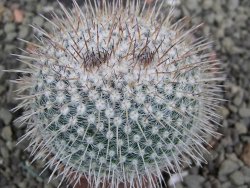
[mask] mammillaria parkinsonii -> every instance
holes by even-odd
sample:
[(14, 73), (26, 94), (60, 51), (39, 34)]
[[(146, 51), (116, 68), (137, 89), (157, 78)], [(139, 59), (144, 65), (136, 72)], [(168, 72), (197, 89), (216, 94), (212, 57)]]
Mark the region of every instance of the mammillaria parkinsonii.
[(47, 159), (47, 167), (53, 168), (52, 178), (57, 170), (63, 179), (67, 178), (72, 182), (79, 182), (84, 175), (94, 188), (104, 182), (109, 182), (110, 187), (116, 187), (122, 182), (126, 185), (141, 187), (143, 181), (147, 181), (147, 185), (153, 187), (157, 185), (155, 179), (163, 179), (161, 172), (165, 171), (169, 174), (180, 172), (182, 165), (191, 164), (193, 160), (198, 164), (205, 161), (202, 156), (208, 136), (215, 136), (219, 116), (216, 112), (220, 98), (221, 87), (218, 82), (224, 79), (220, 69), (220, 64), (217, 60), (211, 59), (210, 44), (205, 38), (194, 38), (193, 34), (201, 25), (186, 29), (185, 18), (175, 23), (171, 22), (172, 7), (169, 14), (163, 17), (161, 11), (164, 1), (157, 1), (152, 7), (148, 7), (143, 1), (117, 1), (109, 2), (105, 0), (85, 3), (83, 9), (73, 0), (74, 7), (72, 11), (68, 10), (60, 3), (64, 15), (53, 14), (53, 21), (44, 17), (53, 26), (53, 32), (47, 32), (37, 27), (39, 44), (32, 44), (36, 47), (29, 51), (27, 56), (17, 55), (28, 67), (17, 81), (21, 103), (13, 110), (25, 109), (23, 115), (16, 120), (22, 124), (27, 122), (27, 133), (22, 137), (30, 139), (31, 154), (37, 159)]

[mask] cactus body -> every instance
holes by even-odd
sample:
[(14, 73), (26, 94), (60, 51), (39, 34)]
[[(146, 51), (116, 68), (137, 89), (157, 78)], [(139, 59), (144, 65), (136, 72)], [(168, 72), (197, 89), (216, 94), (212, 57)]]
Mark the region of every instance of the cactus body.
[(86, 3), (85, 12), (81, 10), (75, 1), (73, 13), (66, 10), (64, 6), (60, 4), (64, 14), (63, 18), (54, 14), (55, 21), (51, 22), (55, 32), (49, 33), (39, 29), (41, 43), (27, 56), (18, 56), (31, 61), (28, 75), (19, 79), (20, 89), (26, 94), (19, 98), (24, 101), (15, 109), (23, 107), (27, 110), (18, 120), (23, 123), (28, 122), (26, 137), (31, 139), (32, 154), (36, 158), (48, 158), (47, 166), (54, 167), (54, 172), (59, 169), (64, 179), (68, 177), (79, 181), (84, 174), (93, 186), (98, 186), (101, 182), (108, 181), (111, 187), (116, 187), (121, 182), (134, 186), (136, 181), (139, 186), (146, 177), (149, 186), (154, 186), (153, 176), (162, 179), (161, 170), (170, 173), (179, 172), (183, 164), (189, 164), (193, 161), (199, 164), (204, 161), (202, 154), (207, 135), (214, 135), (218, 116), (215, 111), (219, 100), (219, 87), (215, 82), (224, 78), (220, 75), (217, 61), (209, 59), (210, 55), (206, 50), (210, 47), (208, 42), (204, 39), (193, 40), (192, 34), (199, 26), (194, 27), (188, 30), (183, 30), (183, 22), (171, 24), (169, 15), (164, 19), (160, 17), (160, 7), (155, 6), (150, 9), (140, 6), (140, 1), (127, 2), (125, 6), (119, 1), (109, 4), (105, 0), (101, 2), (95, 1), (93, 5)]

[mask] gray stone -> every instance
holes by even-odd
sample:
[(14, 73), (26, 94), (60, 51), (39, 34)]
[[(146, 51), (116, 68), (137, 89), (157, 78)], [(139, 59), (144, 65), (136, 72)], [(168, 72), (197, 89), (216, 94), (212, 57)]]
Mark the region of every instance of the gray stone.
[(216, 31), (216, 36), (219, 38), (223, 38), (225, 34), (225, 29), (222, 27), (217, 30)]
[(243, 186), (239, 186), (238, 188), (250, 188), (246, 185), (241, 185)]
[(26, 188), (27, 187), (27, 183), (29, 182), (25, 181), (20, 181), (22, 182), (18, 182), (18, 187), (21, 188)]
[(229, 0), (228, 6), (230, 10), (235, 10), (239, 5), (239, 0)]
[(231, 160), (237, 163), (239, 167), (245, 166), (244, 165), (244, 164), (238, 157), (235, 153), (229, 153), (231, 154), (227, 154), (225, 155), (228, 160)]
[(205, 180), (205, 178), (199, 175), (189, 175), (185, 177), (184, 176), (184, 181), (188, 188), (198, 188), (202, 187), (201, 185)]
[(33, 24), (37, 26), (41, 26), (40, 27), (44, 24), (44, 19), (40, 16), (35, 16), (32, 21)]
[(2, 16), (1, 14), (2, 18), (2, 23), (6, 23), (14, 21), (13, 20), (13, 14), (11, 10), (12, 9), (7, 8), (5, 9), (4, 10)]
[(29, 27), (23, 26), (22, 25), (19, 29), (18, 36), (20, 38), (25, 38), (28, 36), (30, 29), (29, 31)]
[(242, 91), (238, 93), (234, 99), (233, 102), (236, 106), (240, 106), (242, 103), (244, 95), (244, 92)]
[(238, 112), (238, 108), (236, 106), (232, 105), (229, 104), (228, 107), (230, 110), (231, 111), (234, 113), (237, 113)]
[(9, 34), (7, 33), (12, 32), (15, 30), (15, 24), (13, 23), (8, 23), (4, 25), (4, 29), (5, 33)]
[(11, 42), (12, 41), (16, 38), (17, 34), (16, 32), (8, 32), (10, 33), (6, 33), (5, 41), (7, 42)]
[(235, 171), (239, 168), (239, 164), (238, 166), (237, 162), (227, 159), (228, 160), (222, 161), (224, 162), (220, 165), (219, 172), (219, 176), (224, 176), (229, 174)]
[(238, 185), (243, 185), (244, 183), (244, 176), (242, 172), (241, 171), (237, 171), (235, 172), (230, 175), (230, 179), (232, 182), (234, 184), (240, 186)]
[(221, 186), (221, 188), (231, 188), (232, 186), (230, 182), (228, 181), (226, 182), (224, 182)]
[(183, 188), (183, 185), (181, 183), (177, 183), (177, 184), (174, 185), (176, 186), (171, 186), (171, 188)]
[[(224, 15), (222, 14), (216, 14), (215, 18), (216, 22), (220, 23), (221, 24), (222, 23), (224, 19)], [(231, 39), (230, 43), (232, 41)], [(229, 37), (229, 39), (230, 39), (230, 38)]]
[(250, 116), (250, 108), (248, 107), (249, 108), (245, 107), (241, 107), (239, 110), (239, 113), (241, 117), (245, 118), (249, 118)]
[(5, 44), (4, 51), (8, 53), (9, 53), (16, 49), (16, 46), (12, 44)]
[(226, 51), (230, 53), (231, 52), (232, 52), (234, 44), (233, 40), (231, 38), (227, 37), (225, 37), (222, 42), (222, 44)]
[(12, 139), (12, 131), (10, 127), (11, 126), (5, 126), (2, 130), (1, 134), (2, 138), (8, 141), (11, 141)]
[(221, 14), (222, 15), (221, 13), (222, 9), (222, 5), (221, 1), (213, 1), (213, 11), (214, 11)]
[(14, 146), (14, 142), (10, 141), (7, 141), (6, 144), (6, 146), (10, 151), (13, 150)]
[(212, 188), (211, 182), (210, 181), (206, 181), (203, 185), (204, 188)]
[(204, 1), (203, 2), (203, 7), (205, 10), (210, 9), (213, 5), (213, 0), (206, 0)]
[(0, 111), (0, 119), (2, 119), (5, 124), (5, 125), (9, 125), (9, 123), (10, 123), (12, 119), (12, 114), (9, 112), (10, 111), (4, 108), (1, 108)]
[(250, 108), (242, 107), (239, 109), (239, 114), (242, 118), (246, 118), (250, 117)]
[(245, 124), (238, 122), (235, 124), (235, 127), (239, 134), (242, 134), (247, 133), (248, 129), (247, 131), (247, 126)]
[(220, 107), (220, 112), (224, 119), (228, 117), (226, 116), (228, 116), (230, 112), (229, 111), (226, 107), (222, 107), (221, 109)]
[(250, 183), (250, 177), (249, 179), (250, 175), (250, 167), (245, 166), (241, 168), (241, 170), (244, 176), (245, 180), (246, 183)]
[(191, 10), (196, 10), (199, 6), (198, 5), (198, 1), (196, 0), (187, 0), (187, 3), (186, 4), (188, 9)]
[(2, 154), (3, 159), (8, 159), (9, 157), (9, 152), (7, 148), (5, 147), (1, 147), (0, 150), (1, 156)]

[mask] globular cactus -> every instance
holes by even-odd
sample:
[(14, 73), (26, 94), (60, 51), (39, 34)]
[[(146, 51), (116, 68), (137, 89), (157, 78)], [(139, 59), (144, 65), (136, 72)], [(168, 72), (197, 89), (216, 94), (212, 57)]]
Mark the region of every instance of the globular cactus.
[(97, 187), (103, 182), (108, 182), (110, 187), (116, 187), (122, 182), (126, 185), (140, 187), (145, 180), (150, 188), (156, 186), (155, 178), (159, 180), (163, 179), (161, 172), (165, 171), (170, 175), (176, 172), (180, 172), (183, 165), (193, 163), (200, 164), (205, 161), (202, 156), (208, 136), (215, 135), (219, 116), (216, 112), (220, 98), (220, 86), (217, 81), (223, 80), (220, 70), (220, 64), (217, 60), (211, 59), (210, 44), (205, 38), (194, 39), (193, 34), (200, 25), (186, 30), (185, 19), (171, 24), (172, 8), (166, 17), (162, 17), (161, 8), (164, 2), (156, 1), (153, 7), (148, 7), (141, 1), (120, 1), (109, 2), (105, 0), (86, 3), (83, 9), (73, 0), (74, 9), (70, 12), (60, 3), (64, 15), (60, 16), (53, 14), (53, 21), (45, 18), (53, 27), (53, 32), (49, 33), (37, 27), (39, 44), (33, 44), (35, 48), (29, 51), (27, 56), (17, 55), (30, 67), (23, 71), (24, 75), (16, 81), (19, 85), (19, 99), (24, 100), (14, 110), (24, 108), (26, 112), (17, 120), (22, 124), (27, 122), (27, 133), (22, 137), (30, 139), (31, 154), (37, 159), (48, 159), (46, 166), (54, 169), (51, 178), (57, 170), (62, 179), (69, 178), (71, 182), (79, 182), (82, 176), (86, 177), (93, 187)]

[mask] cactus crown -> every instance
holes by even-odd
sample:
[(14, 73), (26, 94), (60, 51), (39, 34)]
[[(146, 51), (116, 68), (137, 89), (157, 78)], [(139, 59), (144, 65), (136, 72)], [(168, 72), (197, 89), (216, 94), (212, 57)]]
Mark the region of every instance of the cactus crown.
[(208, 59), (211, 55), (207, 50), (211, 45), (204, 38), (194, 39), (191, 35), (200, 25), (187, 30), (184, 29), (184, 19), (172, 25), (170, 21), (172, 9), (164, 19), (160, 15), (161, 5), (157, 0), (153, 7), (146, 9), (146, 4), (139, 1), (126, 1), (124, 5), (121, 0), (109, 3), (105, 0), (86, 3), (83, 9), (73, 0), (74, 7), (73, 11), (69, 11), (60, 3), (61, 8), (64, 12), (64, 16), (53, 15), (53, 22), (46, 18), (53, 27), (54, 31), (49, 33), (40, 28), (36, 28), (41, 35), (39, 39), (40, 44), (33, 44), (37, 47), (28, 52), (28, 56), (17, 55), (30, 67), (23, 73), (29, 73), (17, 80), (21, 94), (19, 98), (24, 101), (13, 110), (23, 108), (27, 111), (17, 120), (22, 123), (27, 123), (27, 132), (22, 138), (30, 138), (30, 147), (35, 159), (42, 158), (48, 158), (47, 167), (54, 167), (53, 175), (58, 169), (63, 179), (69, 177), (77, 182), (84, 174), (93, 186), (97, 186), (106, 181), (110, 182), (110, 187), (116, 187), (121, 181), (133, 187), (136, 183), (139, 187), (145, 179), (151, 187), (155, 186), (154, 177), (162, 179), (161, 170), (169, 173), (178, 172), (183, 164), (190, 164), (193, 160), (199, 164), (204, 160), (202, 153), (207, 136), (216, 134), (214, 125), (218, 124), (216, 110), (219, 99), (220, 86), (215, 82), (222, 79), (218, 60)]

